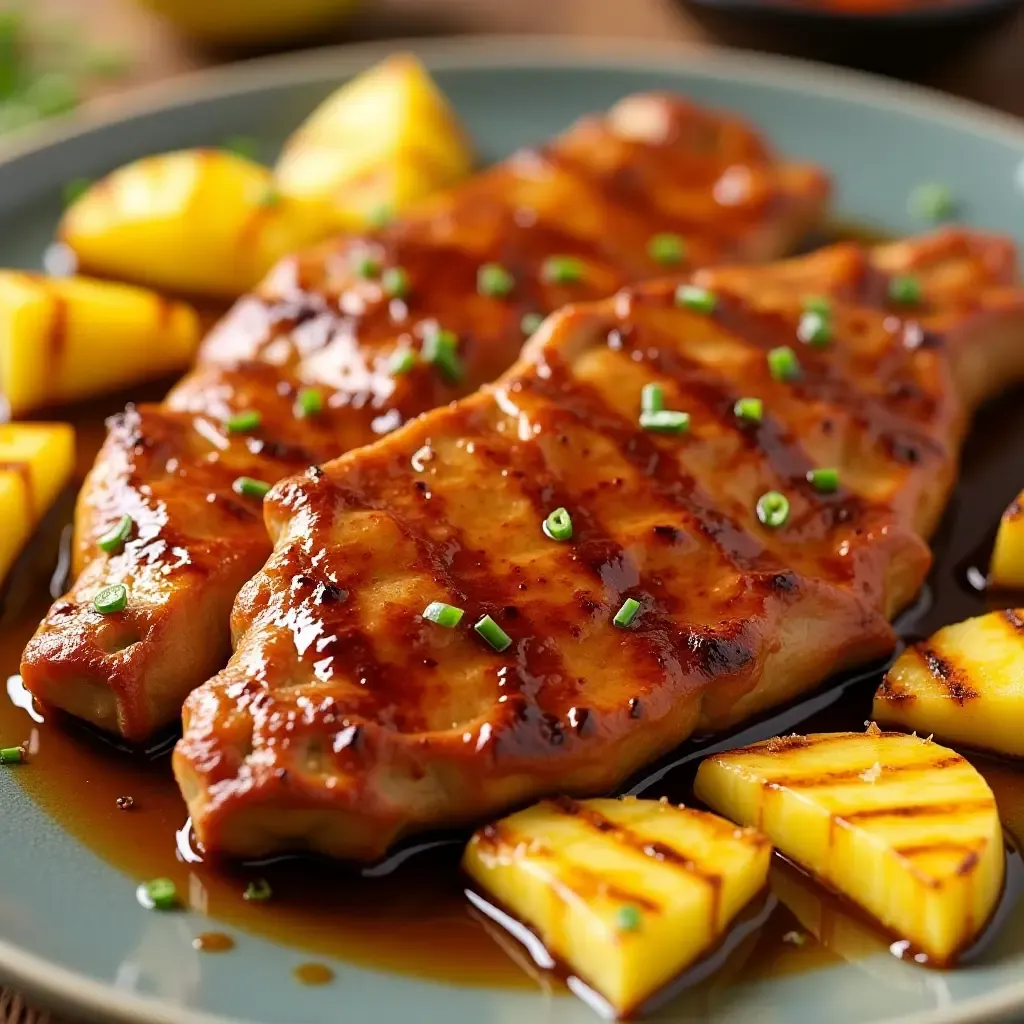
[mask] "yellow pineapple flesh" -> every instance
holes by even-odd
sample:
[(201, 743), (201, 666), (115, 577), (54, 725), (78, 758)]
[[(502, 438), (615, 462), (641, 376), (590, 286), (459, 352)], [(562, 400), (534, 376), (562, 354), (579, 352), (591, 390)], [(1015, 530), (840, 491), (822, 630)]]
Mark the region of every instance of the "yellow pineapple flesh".
[(154, 292), (123, 284), (80, 277), (50, 278), (24, 271), (0, 270), (0, 391), (15, 417), (43, 407), (80, 400), (185, 369), (194, 357), (201, 336), (198, 316), (188, 305), (162, 297)]
[(764, 888), (771, 854), (770, 844), (754, 830), (739, 828), (713, 814), (660, 802), (630, 798), (576, 801), (565, 798), (543, 802), (482, 829), (473, 836), (464, 854), (464, 868), (482, 890), (533, 930), (551, 953), (605, 998), (617, 1014), (627, 1013), (718, 943), (737, 914)]
[(933, 742), (914, 736), (879, 731), (875, 726), (867, 732), (787, 736), (710, 757), (699, 766), (696, 793), (710, 807), (734, 821), (763, 830), (780, 852), (866, 910), (889, 930), (940, 965), (952, 960), (982, 931), (999, 898), (1005, 870), (1004, 842), (995, 800), (984, 778), (960, 755)]
[(1022, 491), (1006, 509), (1001, 517), (992, 554), (988, 580), (991, 587), (1015, 589), (1024, 589), (1024, 491)]
[(326, 99), (287, 141), (275, 169), (276, 182), (283, 196), (308, 202), (326, 200), (338, 228), (355, 231), (372, 227), (383, 211), (392, 215), (434, 192), (448, 188), (468, 176), (474, 163), (470, 142), (455, 113), (424, 67), (411, 54), (395, 54), (348, 82)]
[(4, 578), (40, 520), (70, 478), (74, 465), (74, 432), (67, 424), (0, 424), (0, 546), (0, 583)]
[(1014, 757), (1024, 757), (1024, 609), (1008, 609), (973, 618), (941, 629), (928, 640), (904, 651), (889, 671), (874, 697), (873, 718), (884, 725), (935, 736), (950, 742)]

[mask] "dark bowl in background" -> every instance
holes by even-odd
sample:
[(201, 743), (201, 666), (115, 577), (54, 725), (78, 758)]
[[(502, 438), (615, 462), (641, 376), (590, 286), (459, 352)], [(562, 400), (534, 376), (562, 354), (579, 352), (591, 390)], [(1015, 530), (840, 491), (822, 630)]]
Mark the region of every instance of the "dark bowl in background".
[(677, 0), (684, 8), (720, 41), (730, 45), (832, 62), (902, 77), (918, 75), (941, 63), (994, 29), (1020, 9), (1022, 0), (957, 0), (887, 12), (856, 14), (813, 6), (803, 0)]

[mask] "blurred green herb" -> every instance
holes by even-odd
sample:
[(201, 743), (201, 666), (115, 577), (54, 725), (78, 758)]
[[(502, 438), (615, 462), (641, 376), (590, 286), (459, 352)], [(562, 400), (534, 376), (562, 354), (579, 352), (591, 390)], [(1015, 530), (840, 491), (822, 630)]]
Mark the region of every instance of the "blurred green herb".
[(0, 103), (0, 135), (25, 127), (37, 121), (39, 113), (33, 108), (17, 99), (11, 99)]
[(90, 179), (83, 178), (79, 177), (71, 180), (65, 184), (62, 190), (62, 194), (65, 206), (70, 206), (89, 190), (93, 183)]
[(5, 100), (14, 95), (19, 86), (25, 45), (23, 18), (15, 12), (0, 13), (0, 100)]
[(109, 46), (89, 50), (81, 42), (81, 25), (66, 21), (49, 21), (44, 24), (34, 23), (21, 11), (0, 11), (0, 134), (19, 129), (43, 119), (67, 113), (79, 106), (87, 83), (93, 79), (111, 79), (123, 76), (131, 71), (131, 58), (125, 51)]
[(34, 77), (27, 85), (22, 95), (25, 102), (43, 118), (54, 116), (68, 112), (78, 106), (80, 99), (79, 87), (73, 76), (63, 72), (51, 71)]
[(281, 201), (281, 195), (279, 191), (272, 186), (268, 186), (257, 201), (259, 206), (268, 208), (277, 206)]
[(221, 148), (238, 156), (251, 160), (259, 160), (259, 142), (251, 136), (235, 135), (226, 138)]
[(129, 54), (121, 49), (109, 47), (92, 51), (86, 54), (84, 62), (84, 68), (87, 74), (104, 79), (116, 79), (124, 77), (130, 73), (133, 66), (133, 62)]

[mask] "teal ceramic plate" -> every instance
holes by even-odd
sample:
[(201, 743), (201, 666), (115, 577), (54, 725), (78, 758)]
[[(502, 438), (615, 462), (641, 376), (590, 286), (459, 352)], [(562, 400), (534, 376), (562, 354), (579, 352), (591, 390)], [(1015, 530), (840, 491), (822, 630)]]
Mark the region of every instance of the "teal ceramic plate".
[[(979, 227), (1011, 232), (1024, 245), (1024, 127), (983, 110), (869, 78), (781, 60), (644, 45), (631, 51), (566, 41), (466, 40), (415, 45), (489, 160), (559, 130), (576, 117), (638, 89), (672, 89), (751, 117), (783, 151), (826, 164), (835, 174), (841, 216), (903, 234), (918, 229), (905, 210), (909, 190), (923, 179), (941, 179), (959, 197), (965, 219)], [(217, 925), (195, 910), (165, 915), (145, 912), (135, 900), (135, 883), (61, 830), (22, 790), (15, 770), (0, 773), (3, 852), (0, 879), (0, 977), (63, 1010), (104, 1020), (155, 1022), (236, 1020), (264, 1024), (327, 1024), (334, 1021), (437, 1024), (557, 1021), (578, 1024), (594, 1020), (592, 1011), (571, 996), (525, 987), (513, 989), (461, 986), (334, 961), (335, 984), (318, 988), (295, 985), (289, 971), (309, 955), (233, 928), (238, 948), (223, 957), (194, 952), (192, 937)], [(306, 112), (344, 79), (383, 56), (382, 48), (351, 48), (241, 66), (193, 79), (175, 92), (140, 96), (128, 115), (19, 142), (0, 166), (0, 265), (38, 267), (59, 215), (61, 187), (70, 177), (93, 177), (142, 154), (185, 146), (216, 144), (231, 134), (255, 135), (269, 156)], [(814, 970), (735, 982), (722, 977), (662, 1009), (657, 1020), (784, 1021), (788, 1024), (981, 1021), (1024, 1008), (1024, 915), (1017, 907), (984, 957), (954, 973), (929, 972), (877, 951), (846, 964), (833, 961)], [(994, 505), (981, 521), (970, 508), (954, 514), (954, 530), (977, 541), (998, 510)], [(985, 453), (995, 444), (1012, 446), (1012, 438), (990, 442), (967, 457), (966, 473), (995, 472)], [(1004, 490), (1016, 491), (1024, 476), (1002, 481)], [(202, 905), (202, 892), (189, 892), (192, 905)]]

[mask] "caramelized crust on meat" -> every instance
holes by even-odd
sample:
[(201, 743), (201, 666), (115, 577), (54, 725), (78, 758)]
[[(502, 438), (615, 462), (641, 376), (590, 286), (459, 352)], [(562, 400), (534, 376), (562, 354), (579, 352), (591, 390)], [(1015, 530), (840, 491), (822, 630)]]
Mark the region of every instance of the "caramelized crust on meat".
[[(698, 271), (692, 282), (714, 290), (718, 302), (712, 314), (679, 307), (672, 280), (630, 287), (609, 300), (567, 308), (549, 319), (511, 370), (490, 388), (412, 422), (387, 438), (278, 485), (265, 503), (274, 554), (240, 595), (232, 618), (237, 650), (227, 668), (189, 697), (173, 766), (206, 850), (241, 856), (305, 847), (346, 858), (370, 859), (415, 830), (490, 817), (549, 793), (604, 793), (696, 730), (719, 730), (814, 686), (835, 671), (884, 657), (895, 643), (888, 620), (917, 593), (931, 561), (926, 543), (953, 482), (968, 410), (985, 395), (1024, 375), (1024, 293), (1009, 286), (1015, 275), (1013, 249), (1000, 239), (954, 232), (868, 251), (847, 244), (773, 267)], [(689, 433), (667, 435), (640, 428), (641, 390), (648, 382), (662, 385), (665, 408), (690, 413)], [(831, 296), (831, 342), (819, 348), (799, 341), (802, 304), (809, 294)], [(759, 496), (773, 489), (788, 495), (791, 515), (778, 529), (763, 526), (754, 512)], [(787, 383), (769, 373), (768, 351), (788, 343), (799, 354), (801, 376)], [(888, 297), (892, 275), (911, 272), (923, 286), (923, 301), (903, 306)], [(422, 611), (435, 600), (465, 609), (463, 622), (450, 630), (423, 619)], [(560, 505), (572, 516), (573, 538), (563, 543), (545, 537), (541, 523)], [(513, 641), (498, 654), (472, 628), (487, 613)], [(807, 480), (814, 467), (839, 467), (839, 490), (820, 494)], [(763, 399), (763, 420), (743, 423), (732, 411), (741, 396)], [(612, 618), (627, 597), (641, 604), (633, 625), (617, 629)]]
[[(204, 343), (197, 368), (161, 405), (130, 409), (118, 419), (80, 498), (77, 517), (76, 584), (53, 608), (25, 652), (21, 673), (34, 696), (137, 741), (177, 718), (184, 695), (223, 666), (230, 652), (228, 622), (233, 598), (271, 552), (256, 499), (235, 495), (233, 481), (246, 475), (269, 483), (382, 436), (411, 418), (496, 378), (519, 354), (524, 313), (549, 312), (568, 301), (600, 297), (664, 269), (647, 250), (653, 234), (669, 231), (686, 237), (685, 268), (725, 260), (762, 260), (784, 254), (820, 217), (829, 188), (816, 168), (778, 162), (749, 126), (670, 97), (647, 95), (624, 99), (607, 116), (586, 118), (553, 143), (513, 158), (380, 233), (363, 239), (349, 238), (282, 262), (253, 296), (243, 299)], [(457, 335), (464, 373), (456, 382), (423, 364), (400, 376), (390, 368), (396, 350), (414, 349), (439, 325)], [(508, 298), (478, 294), (478, 268), (491, 260), (512, 271), (517, 284)], [(404, 267), (409, 283), (407, 296), (388, 297), (378, 277), (361, 278), (355, 268), (367, 258), (382, 268)], [(131, 594), (129, 610), (113, 620), (92, 609), (94, 594), (111, 583), (125, 583)], [(123, 553), (107, 556), (95, 541), (127, 512), (139, 526)], [(545, 278), (545, 260), (554, 254), (582, 261), (581, 280), (559, 284)], [(295, 417), (295, 393), (309, 384), (321, 388), (326, 411), (312, 420)], [(228, 416), (248, 408), (260, 411), (262, 425), (248, 436), (230, 435), (222, 424)]]

